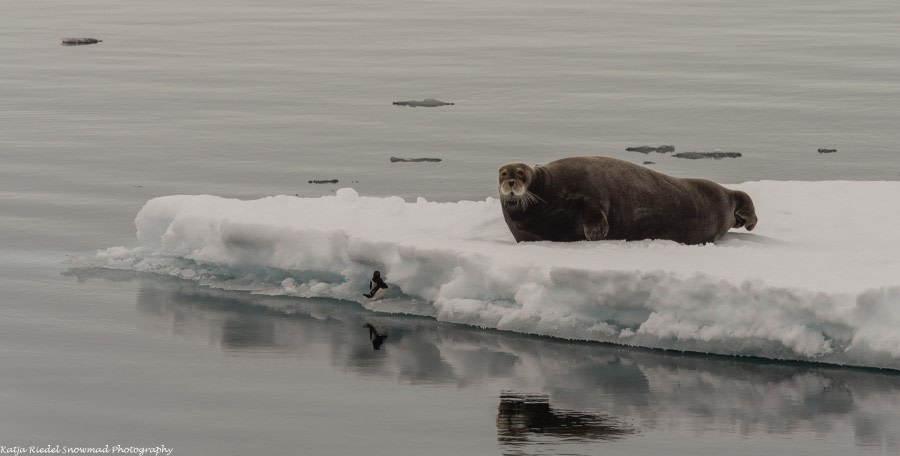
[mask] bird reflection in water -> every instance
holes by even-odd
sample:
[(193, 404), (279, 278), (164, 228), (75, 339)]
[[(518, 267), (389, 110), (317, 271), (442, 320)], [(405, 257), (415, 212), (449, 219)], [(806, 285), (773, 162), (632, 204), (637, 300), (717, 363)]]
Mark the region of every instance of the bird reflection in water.
[(374, 350), (380, 350), (385, 340), (388, 336), (386, 332), (383, 333), (378, 331), (372, 324), (366, 323), (363, 327), (369, 329), (369, 337), (372, 344)]
[(550, 404), (549, 396), (544, 394), (531, 394), (508, 391), (501, 392), (497, 423), (498, 440), (505, 445), (519, 445), (547, 439), (572, 441), (617, 440), (635, 432), (613, 418), (598, 414), (554, 409)]

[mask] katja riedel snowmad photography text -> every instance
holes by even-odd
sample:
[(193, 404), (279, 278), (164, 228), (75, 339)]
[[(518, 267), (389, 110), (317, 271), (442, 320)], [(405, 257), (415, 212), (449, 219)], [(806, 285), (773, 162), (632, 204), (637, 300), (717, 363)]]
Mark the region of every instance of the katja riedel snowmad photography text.
[(15, 445), (11, 446), (0, 445), (0, 455), (13, 455), (17, 456), (21, 455), (42, 454), (48, 455), (53, 454), (116, 454), (146, 456), (150, 455), (154, 456), (158, 456), (162, 455), (169, 456), (173, 454), (174, 449), (165, 445), (159, 445), (151, 447), (147, 447), (116, 444), (105, 444), (101, 446), (80, 446), (57, 444), (40, 445), (20, 446)]

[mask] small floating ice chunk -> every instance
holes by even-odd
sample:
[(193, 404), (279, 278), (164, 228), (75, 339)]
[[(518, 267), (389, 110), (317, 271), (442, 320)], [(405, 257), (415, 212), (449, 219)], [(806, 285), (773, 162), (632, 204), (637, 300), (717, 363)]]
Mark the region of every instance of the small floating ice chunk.
[(437, 107), (449, 105), (455, 105), (451, 102), (445, 102), (432, 98), (427, 98), (420, 101), (413, 100), (401, 101), (397, 101), (393, 102), (393, 105), (401, 106), (416, 107)]

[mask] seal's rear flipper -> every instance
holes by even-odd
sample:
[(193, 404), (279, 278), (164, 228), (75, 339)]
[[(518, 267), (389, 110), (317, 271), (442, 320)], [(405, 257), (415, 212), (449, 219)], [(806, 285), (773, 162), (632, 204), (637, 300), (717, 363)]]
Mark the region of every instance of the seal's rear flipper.
[(735, 202), (735, 212), (734, 214), (735, 222), (733, 226), (735, 228), (745, 227), (748, 231), (752, 231), (755, 227), (758, 221), (755, 211), (754, 205), (750, 197), (746, 193), (739, 191), (735, 191), (733, 195)]

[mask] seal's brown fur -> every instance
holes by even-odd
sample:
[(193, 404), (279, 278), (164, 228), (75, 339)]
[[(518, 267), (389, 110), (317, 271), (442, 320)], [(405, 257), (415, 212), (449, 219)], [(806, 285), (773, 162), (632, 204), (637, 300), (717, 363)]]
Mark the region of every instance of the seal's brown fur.
[(613, 239), (624, 240), (665, 239), (687, 244), (713, 243), (731, 228), (753, 229), (758, 221), (751, 197), (744, 192), (730, 190), (709, 180), (676, 178), (629, 162), (607, 157), (572, 157), (558, 160), (543, 166), (531, 167), (522, 163), (507, 164), (500, 168), (498, 178), (504, 217), (516, 241), (571, 241)]

